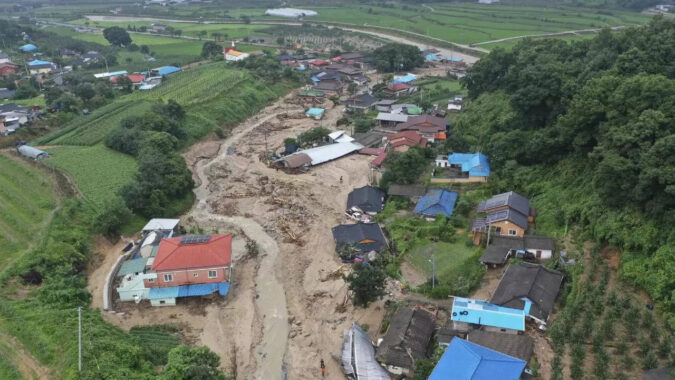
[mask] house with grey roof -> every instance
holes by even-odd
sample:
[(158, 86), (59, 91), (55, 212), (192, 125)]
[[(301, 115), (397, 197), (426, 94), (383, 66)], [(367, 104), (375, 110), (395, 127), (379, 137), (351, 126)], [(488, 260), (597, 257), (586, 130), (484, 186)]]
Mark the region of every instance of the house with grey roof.
[(498, 235), (523, 237), (528, 228), (530, 223), (533, 223), (536, 215), (536, 210), (530, 206), (530, 200), (515, 192), (511, 191), (509, 192), (496, 195), (480, 203), (476, 208), (476, 214), (485, 214), (485, 216), (478, 216), (471, 222), (471, 233), (473, 234), (474, 244), (478, 245), (489, 229), (493, 229), (489, 232)]
[(435, 324), (432, 315), (421, 309), (414, 309), (403, 306), (398, 309), (392, 318), (386, 333), (376, 351), (376, 357), (392, 375), (411, 375), (414, 371), (416, 361), (427, 357), (432, 336), (435, 329)]
[(541, 265), (529, 263), (510, 264), (503, 275), (497, 288), (494, 293), (490, 302), (497, 305), (517, 309), (526, 310), (528, 317), (536, 322), (541, 329), (545, 329), (549, 317), (552, 311), (564, 278), (562, 273), (547, 268)]
[(354, 258), (354, 255), (361, 254), (367, 254), (371, 252), (378, 252), (380, 249), (389, 247), (389, 244), (379, 224), (377, 223), (357, 223), (355, 224), (344, 224), (333, 227), (332, 232), (336, 246), (336, 250), (341, 253), (341, 258), (345, 260), (350, 260)]
[(386, 196), (385, 192), (377, 188), (370, 186), (362, 186), (364, 187), (354, 189), (353, 191), (348, 194), (347, 205), (346, 211), (347, 215), (357, 220), (369, 220), (371, 216), (373, 216), (382, 211), (384, 207), (384, 200)]
[(504, 354), (529, 362), (533, 354), (534, 342), (530, 336), (523, 334), (506, 334), (481, 330), (472, 330), (467, 336), (466, 340), (468, 341)]
[(523, 237), (516, 237), (495, 235), (491, 237), (483, 254), (480, 258), (480, 261), (487, 266), (494, 267), (505, 264), (509, 258), (516, 257), (531, 261), (550, 259), (555, 249), (555, 241), (549, 237), (533, 235), (526, 235)]

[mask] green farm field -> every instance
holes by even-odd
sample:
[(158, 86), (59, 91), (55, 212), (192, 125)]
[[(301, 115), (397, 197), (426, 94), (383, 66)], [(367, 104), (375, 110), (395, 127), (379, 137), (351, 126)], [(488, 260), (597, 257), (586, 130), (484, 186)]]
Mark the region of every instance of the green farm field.
[(435, 11), (419, 6), (405, 6), (395, 5), (391, 8), (364, 6), (357, 6), (334, 8), (312, 8), (320, 13), (316, 19), (321, 21), (346, 23), (395, 28), (426, 35), (461, 44), (469, 44), (509, 37), (615, 26), (640, 24), (648, 21), (650, 17), (633, 12), (613, 11), (600, 13), (592, 9), (557, 7), (536, 7), (497, 5), (487, 6), (480, 4), (454, 3), (429, 4)]
[(46, 149), (52, 156), (44, 162), (48, 165), (52, 165), (68, 173), (73, 179), (85, 198), (94, 206), (99, 206), (116, 194), (119, 189), (132, 180), (137, 168), (136, 161), (130, 156), (118, 153), (100, 144), (91, 147), (69, 146), (55, 147)]
[(429, 244), (425, 246), (416, 248), (407, 257), (407, 261), (421, 271), (431, 278), (432, 270), (430, 261), (432, 252), (434, 256), (436, 275), (437, 279), (443, 282), (449, 282), (455, 279), (462, 266), (469, 257), (476, 254), (479, 250), (475, 247), (467, 247), (463, 239), (458, 238), (456, 243), (437, 242)]
[(0, 154), (0, 207), (0, 272), (2, 272), (9, 262), (16, 258), (34, 242), (40, 239), (40, 231), (43, 226), (43, 222), (51, 211), (57, 206), (52, 189), (53, 184), (50, 177), (34, 166), (20, 159), (12, 159)]

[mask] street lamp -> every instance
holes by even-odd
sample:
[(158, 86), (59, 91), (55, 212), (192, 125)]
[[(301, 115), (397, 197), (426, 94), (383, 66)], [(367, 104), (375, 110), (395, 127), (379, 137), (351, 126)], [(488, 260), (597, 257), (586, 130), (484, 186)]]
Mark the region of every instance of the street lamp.
[(432, 289), (436, 288), (435, 287), (435, 262), (434, 255), (432, 252), (431, 257), (432, 258), (428, 260), (432, 265)]

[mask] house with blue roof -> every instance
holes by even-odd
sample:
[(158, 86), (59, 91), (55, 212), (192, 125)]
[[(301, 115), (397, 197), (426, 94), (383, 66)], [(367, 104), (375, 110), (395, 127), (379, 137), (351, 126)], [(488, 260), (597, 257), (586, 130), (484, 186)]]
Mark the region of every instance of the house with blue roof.
[(486, 182), (490, 174), (490, 167), (488, 157), (481, 153), (453, 153), (447, 156), (438, 156), (436, 159), (436, 165), (437, 167), (454, 169), (450, 176), (451, 181), (444, 182)]
[(414, 213), (420, 214), (431, 220), (437, 215), (443, 215), (449, 218), (453, 213), (454, 207), (459, 193), (443, 189), (431, 189), (426, 195), (420, 198), (414, 209)]
[(525, 320), (531, 305), (530, 301), (526, 301), (523, 309), (519, 309), (504, 307), (484, 301), (459, 297), (455, 297), (453, 303), (451, 315), (451, 319), (455, 328), (460, 327), (465, 327), (469, 324), (484, 326), (486, 331), (492, 331), (510, 333), (516, 333), (519, 331), (525, 331)]
[(42, 74), (47, 74), (52, 72), (56, 68), (52, 62), (41, 60), (36, 60), (28, 62), (28, 68), (31, 75)]
[(455, 336), (429, 377), (429, 380), (515, 380), (520, 379), (527, 363), (524, 361), (465, 340)]
[(162, 67), (156, 68), (151, 70), (151, 75), (162, 76), (166, 76), (181, 71), (181, 67), (171, 66), (164, 66)]

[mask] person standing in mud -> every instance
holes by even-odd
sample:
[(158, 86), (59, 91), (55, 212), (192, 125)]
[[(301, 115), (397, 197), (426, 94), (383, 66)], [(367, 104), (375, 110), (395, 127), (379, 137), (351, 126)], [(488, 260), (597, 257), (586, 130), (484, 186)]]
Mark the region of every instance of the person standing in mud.
[(323, 359), (320, 360), (320, 365), (322, 378), (324, 378), (326, 373), (326, 369), (325, 364)]

